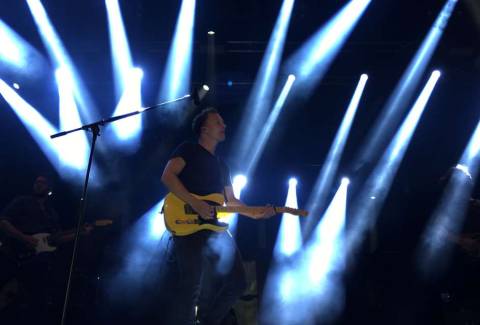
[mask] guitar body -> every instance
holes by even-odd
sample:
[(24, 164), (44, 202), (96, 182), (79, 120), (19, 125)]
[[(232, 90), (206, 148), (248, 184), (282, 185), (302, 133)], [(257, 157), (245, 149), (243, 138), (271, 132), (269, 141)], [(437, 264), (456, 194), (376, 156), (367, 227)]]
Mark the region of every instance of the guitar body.
[[(198, 214), (186, 203), (179, 198), (174, 193), (169, 193), (165, 199), (163, 209), (165, 225), (168, 230), (173, 234), (177, 236), (183, 236), (192, 234), (201, 230), (209, 230), (219, 232), (226, 230), (229, 224), (218, 221), (218, 218), (224, 217), (231, 214), (227, 213), (217, 213), (214, 219), (208, 220), (200, 218)], [(193, 195), (197, 198), (213, 206), (222, 206), (224, 203), (224, 195), (217, 193), (204, 196)]]
[[(69, 230), (53, 234), (47, 233), (41, 233), (31, 234), (31, 236), (39, 240), (34, 248), (28, 248), (23, 244), (13, 239), (9, 239), (4, 243), (0, 242), (0, 252), (1, 254), (18, 263), (21, 263), (42, 253), (50, 253), (57, 250), (57, 246), (73, 240), (74, 239), (75, 229)], [(106, 226), (110, 225), (114, 222), (109, 219), (101, 219), (95, 221), (91, 224), (85, 225), (91, 228), (94, 227)]]
[(50, 245), (49, 240), (48, 240), (51, 234), (47, 233), (39, 233), (32, 235), (32, 236), (38, 240), (38, 242), (35, 248), (35, 253), (38, 254), (48, 252), (52, 252), (58, 249), (54, 246)]

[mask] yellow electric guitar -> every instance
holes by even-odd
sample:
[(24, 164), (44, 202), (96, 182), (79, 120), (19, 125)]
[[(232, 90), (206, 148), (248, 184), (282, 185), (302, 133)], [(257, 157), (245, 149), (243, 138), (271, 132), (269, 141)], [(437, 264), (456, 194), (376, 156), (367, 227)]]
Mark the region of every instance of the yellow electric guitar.
[[(209, 220), (202, 218), (195, 212), (191, 206), (183, 201), (174, 194), (170, 192), (165, 199), (163, 209), (165, 224), (167, 229), (173, 234), (179, 236), (188, 235), (206, 229), (219, 232), (228, 229), (228, 224), (217, 220), (229, 216), (235, 213), (243, 214), (248, 213), (253, 218), (259, 218), (264, 215), (265, 206), (224, 206), (224, 198), (223, 194), (215, 193), (205, 196), (193, 195), (197, 198), (215, 207), (215, 218)], [(308, 211), (285, 207), (273, 207), (277, 213), (286, 213), (303, 216), (307, 216)]]

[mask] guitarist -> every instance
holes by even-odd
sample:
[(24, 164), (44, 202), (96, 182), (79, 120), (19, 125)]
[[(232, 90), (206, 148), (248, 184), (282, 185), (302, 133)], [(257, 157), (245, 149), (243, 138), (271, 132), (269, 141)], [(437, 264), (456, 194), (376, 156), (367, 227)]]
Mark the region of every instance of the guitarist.
[[(48, 200), (51, 191), (47, 178), (43, 176), (38, 176), (34, 182), (32, 195), (16, 197), (2, 212), (0, 216), (0, 231), (6, 240), (2, 240), (3, 246), (7, 246), (6, 250), (13, 255), (18, 255), (22, 253), (32, 252), (37, 243), (37, 239), (29, 234), (44, 232), (55, 232), (60, 229), (57, 213)], [(22, 320), (27, 322), (31, 320), (46, 320), (49, 286), (49, 270), (50, 262), (46, 256), (38, 256), (23, 263), (17, 268), (16, 276), (26, 293), (25, 297), (28, 309), (28, 313), (20, 313), (22, 317), (29, 318)]]
[(16, 198), (5, 208), (0, 216), (0, 229), (5, 234), (15, 240), (26, 248), (34, 249), (37, 243), (37, 239), (29, 235), (30, 234), (46, 232), (53, 233), (59, 230), (58, 215), (48, 200), (50, 191), (50, 187), (47, 178), (43, 176), (38, 176), (33, 185), (33, 194), (29, 196), (20, 196)]
[[(52, 276), (52, 272), (58, 267), (63, 267), (55, 260), (53, 255), (45, 253), (35, 254), (35, 249), (39, 241), (32, 234), (44, 233), (59, 234), (61, 229), (57, 212), (52, 205), (50, 200), (51, 194), (51, 189), (48, 179), (43, 176), (39, 176), (34, 180), (32, 195), (16, 197), (0, 214), (0, 240), (2, 244), (1, 250), (12, 260), (17, 260), (16, 278), (20, 283), (25, 294), (25, 302), (29, 313), (20, 312), (20, 323), (25, 322), (50, 323), (47, 306), (54, 301), (52, 294), (61, 294), (59, 284), (63, 280)], [(61, 240), (68, 240), (74, 234), (67, 234), (57, 238)], [(87, 234), (92, 230), (86, 227), (82, 233)]]
[[(222, 320), (227, 314), (231, 307), (242, 294), (246, 286), (245, 275), (240, 255), (234, 240), (228, 232), (215, 232), (207, 230), (203, 230), (186, 236), (173, 236), (173, 252), (176, 262), (176, 270), (179, 277), (178, 288), (174, 300), (170, 322), (176, 325), (193, 324), (195, 320), (195, 309), (198, 305), (198, 318), (202, 324), (220, 324)], [(214, 219), (214, 208), (205, 202), (194, 197), (191, 193), (204, 196), (213, 193), (223, 193), (227, 205), (244, 205), (234, 195), (228, 166), (215, 153), (217, 145), (225, 139), (225, 132), (226, 126), (218, 111), (212, 108), (203, 109), (193, 120), (192, 127), (199, 141), (195, 143), (183, 143), (174, 152), (167, 163), (162, 176), (162, 181), (167, 188), (182, 200), (187, 203), (204, 219)], [(219, 271), (218, 265), (220, 257), (219, 251), (210, 245), (215, 240), (221, 240), (221, 250), (229, 250), (233, 252), (234, 256), (230, 267), (226, 270)], [(269, 217), (275, 214), (273, 207), (269, 207), (265, 209), (263, 217)], [(219, 283), (220, 290), (214, 290), (212, 283)]]

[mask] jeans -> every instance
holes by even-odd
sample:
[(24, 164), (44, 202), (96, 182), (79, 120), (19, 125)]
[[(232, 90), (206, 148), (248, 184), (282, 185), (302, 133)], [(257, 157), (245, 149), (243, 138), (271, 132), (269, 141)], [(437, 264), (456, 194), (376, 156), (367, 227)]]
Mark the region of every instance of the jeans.
[(195, 311), (198, 306), (197, 315), (202, 324), (219, 324), (229, 311), (231, 307), (242, 294), (246, 287), (245, 273), (239, 251), (231, 235), (226, 231), (218, 233), (205, 230), (186, 236), (173, 236), (173, 251), (178, 282), (174, 294), (169, 325), (191, 325), (195, 323)]

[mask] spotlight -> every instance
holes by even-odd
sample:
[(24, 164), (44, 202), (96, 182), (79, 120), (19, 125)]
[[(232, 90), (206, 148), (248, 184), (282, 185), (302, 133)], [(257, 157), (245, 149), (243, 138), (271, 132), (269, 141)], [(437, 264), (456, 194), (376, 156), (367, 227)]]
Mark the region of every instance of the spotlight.
[(188, 92), (188, 88), (191, 83), (191, 66), (194, 24), (195, 18), (195, 12), (196, 0), (182, 0), (174, 34), (169, 52), (160, 92), (159, 97), (160, 100), (171, 100), (183, 96)]
[[(233, 179), (233, 183), (232, 184), (234, 195), (237, 199), (241, 198), (242, 191), (246, 185), (248, 181), (246, 176), (241, 174), (237, 174)], [(223, 219), (221, 219), (229, 224), (229, 231), (233, 234), (234, 234), (236, 230), (237, 220), (237, 214), (233, 215)]]
[[(252, 150), (256, 150), (255, 142), (259, 134), (263, 132), (265, 123), (272, 106), (275, 84), (275, 80), (277, 80), (291, 16), (295, 0), (284, 0), (281, 7), (271, 34), (260, 65), (256, 75), (255, 80), (247, 99), (244, 110), (238, 133), (235, 140), (237, 149), (236, 160), (249, 163), (248, 162), (252, 156)], [(230, 81), (226, 83), (229, 87), (233, 85)], [(267, 136), (271, 135), (268, 132)]]
[(144, 73), (142, 69), (137, 67), (138, 68), (132, 68), (133, 72), (139, 79), (143, 79), (144, 75)]
[(458, 170), (462, 172), (467, 176), (470, 178), (472, 178), (472, 177), (469, 170), (468, 166), (462, 164), (458, 164), (454, 167)]
[(251, 134), (252, 138), (252, 144), (250, 149), (250, 154), (240, 161), (247, 161), (246, 167), (247, 175), (252, 174), (260, 158), (264, 148), (282, 109), (284, 106), (285, 102), (294, 82), (295, 78), (293, 75), (289, 75), (285, 84), (283, 88), (274, 105), (274, 106), (262, 128), (258, 130), (255, 134)]
[(131, 71), (133, 65), (129, 43), (124, 23), (123, 21), (121, 9), (118, 0), (106, 0), (105, 3), (107, 11), (108, 27), (110, 39), (111, 56), (113, 65), (116, 97), (116, 100), (120, 99), (129, 86), (131, 77)]
[(20, 85), (19, 84), (15, 82), (14, 84), (13, 82), (13, 87), (18, 90), (19, 88), (20, 90)]
[(199, 90), (198, 88), (197, 94), (198, 92), (198, 97), (199, 101), (202, 101), (203, 99), (206, 95), (209, 90), (210, 90), (209, 86), (204, 84)]
[(97, 111), (89, 95), (87, 90), (77, 72), (72, 60), (64, 46), (62, 41), (54, 27), (41, 1), (39, 0), (27, 0), (26, 2), (34, 19), (35, 23), (45, 47), (51, 59), (56, 67), (63, 67), (71, 75), (71, 79), (74, 96), (80, 110), (81, 117), (89, 121), (98, 119)]
[[(279, 261), (286, 257), (291, 256), (301, 248), (302, 238), (299, 217), (284, 212), (281, 222), (274, 250), (274, 254), (277, 261)], [(298, 207), (297, 198), (297, 190), (296, 186), (298, 182), (294, 176), (289, 179), (289, 186), (285, 206), (296, 208)]]
[[(428, 33), (423, 40), (395, 88), (389, 97), (378, 118), (373, 127), (371, 127), (356, 163), (376, 160), (382, 147), (385, 147), (387, 139), (393, 135), (389, 130), (394, 130), (396, 126), (405, 114), (414, 93), (422, 79), (425, 71), (440, 41), (445, 28), (458, 0), (445, 0), (445, 4)], [(440, 71), (436, 70), (432, 75), (438, 79), (440, 76)]]
[(307, 202), (307, 209), (313, 217), (308, 219), (304, 229), (304, 233), (306, 238), (310, 237), (310, 233), (316, 225), (321, 212), (326, 206), (330, 191), (332, 186), (335, 181), (335, 175), (337, 172), (354, 119), (359, 106), (360, 100), (364, 91), (367, 81), (367, 75), (362, 75), (359, 81), (333, 141), (330, 148), (327, 156), (315, 183), (313, 190)]
[(227, 82), (227, 86), (229, 87), (233, 86), (233, 81), (229, 80)]
[(349, 178), (345, 177), (343, 179), (342, 177), (341, 183), (347, 185), (351, 184), (350, 183), (350, 182)]
[(215, 35), (215, 32), (211, 30), (210, 31), (209, 30), (207, 34), (212, 36)]
[(245, 187), (247, 183), (247, 179), (246, 176), (242, 175), (236, 175), (233, 180), (233, 185), (234, 189), (240, 191)]
[[(143, 69), (136, 67), (131, 67), (128, 72), (128, 78), (123, 80), (125, 87), (121, 97), (117, 104), (113, 115), (115, 116), (131, 112), (132, 108), (138, 108), (142, 106), (141, 91), (141, 86), (143, 75)], [(117, 140), (123, 142), (122, 148), (128, 150), (136, 148), (142, 128), (142, 117), (138, 115), (124, 120), (118, 121), (113, 124), (113, 128)]]
[(204, 84), (200, 87), (196, 86), (192, 88), (191, 94), (193, 101), (196, 106), (199, 106), (202, 101), (206, 95), (210, 88), (208, 85)]

